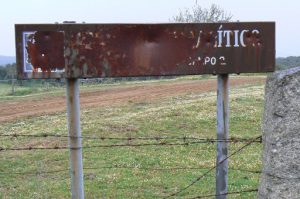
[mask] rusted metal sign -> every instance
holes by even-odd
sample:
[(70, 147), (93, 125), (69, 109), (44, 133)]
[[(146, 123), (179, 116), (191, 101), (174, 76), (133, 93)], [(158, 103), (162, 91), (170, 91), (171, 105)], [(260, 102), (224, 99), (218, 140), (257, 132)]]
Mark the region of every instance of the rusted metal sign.
[(16, 48), (18, 71), (18, 77), (22, 79), (31, 78), (81, 78), (104, 77), (151, 76), (182, 75), (213, 74), (246, 73), (269, 72), (274, 71), (275, 61), (275, 22), (252, 22), (238, 23), (191, 23), (169, 24), (41, 24), (37, 25), (23, 24), (16, 25)]

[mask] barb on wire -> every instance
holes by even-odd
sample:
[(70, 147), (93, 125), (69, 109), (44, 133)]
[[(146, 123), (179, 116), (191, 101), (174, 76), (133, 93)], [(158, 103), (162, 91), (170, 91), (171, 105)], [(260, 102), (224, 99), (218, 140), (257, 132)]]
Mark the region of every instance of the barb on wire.
[(165, 197), (165, 198), (169, 198), (177, 195), (186, 190), (197, 183), (198, 182), (205, 177), (211, 172), (216, 169), (217, 165), (218, 166), (228, 159), (235, 155), (241, 151), (245, 148), (252, 144), (255, 140), (260, 139), (261, 139), (262, 136), (260, 136), (255, 138), (251, 141), (250, 141), (228, 156), (221, 161), (213, 167), (203, 174), (197, 178), (188, 185), (178, 191), (173, 193), (170, 195)]
[(248, 189), (246, 190), (236, 191), (224, 193), (222, 194), (216, 194), (204, 195), (191, 198), (189, 199), (196, 199), (207, 198), (221, 196), (228, 195), (232, 195), (241, 194), (245, 193), (258, 192), (258, 189)]

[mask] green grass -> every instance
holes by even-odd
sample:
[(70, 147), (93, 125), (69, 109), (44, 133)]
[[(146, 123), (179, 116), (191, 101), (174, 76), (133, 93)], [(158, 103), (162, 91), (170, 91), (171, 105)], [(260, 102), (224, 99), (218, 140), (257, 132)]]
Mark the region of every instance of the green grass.
[(51, 95), (56, 94), (62, 95), (65, 89), (62, 87), (53, 86), (44, 84), (41, 81), (37, 80), (29, 80), (24, 82), (24, 86), (16, 83), (14, 87), (14, 92), (12, 91), (12, 87), (11, 83), (6, 83), (0, 82), (0, 101), (7, 100), (16, 100), (21, 99), (25, 97), (35, 97), (41, 95)]
[[(83, 154), (85, 193), (86, 198), (161, 198), (179, 190), (189, 184), (215, 164), (216, 146), (210, 143), (185, 146), (174, 146), (103, 148), (85, 148)], [(131, 101), (124, 105), (118, 106), (87, 109), (81, 110), (81, 124), (83, 136), (124, 137), (184, 136), (208, 138), (216, 138), (216, 93), (193, 93), (187, 95), (165, 98), (158, 101), (148, 101), (137, 103)], [(67, 150), (5, 151), (0, 152), (0, 198), (70, 198), (69, 157)], [(263, 101), (263, 85), (259, 85), (230, 88), (230, 136), (238, 138), (251, 138), (261, 134), (260, 129)], [(259, 174), (236, 170), (234, 169), (255, 170), (260, 170), (262, 145), (258, 144), (253, 144), (229, 160), (229, 191), (257, 188), (259, 179)], [(52, 134), (67, 135), (66, 120), (66, 113), (24, 119), (11, 123), (5, 123), (0, 126), (0, 134), (40, 134), (45, 133)], [(0, 147), (27, 147), (31, 146), (42, 147), (62, 146), (67, 144), (67, 139), (61, 138), (6, 138), (0, 137)], [(215, 189), (215, 171), (177, 196), (181, 198), (186, 198), (209, 194), (213, 194)], [(93, 145), (149, 143), (149, 141), (84, 140), (83, 146)], [(152, 168), (194, 167), (200, 169), (170, 170), (144, 170), (143, 167)], [(256, 198), (256, 193), (248, 193), (241, 195), (232, 195), (228, 198)], [(233, 152), (246, 143), (231, 143), (229, 153)], [(35, 172), (24, 175), (15, 175), (16, 172)], [(64, 170), (58, 173), (44, 173), (44, 171)], [(104, 168), (114, 166), (135, 168)]]

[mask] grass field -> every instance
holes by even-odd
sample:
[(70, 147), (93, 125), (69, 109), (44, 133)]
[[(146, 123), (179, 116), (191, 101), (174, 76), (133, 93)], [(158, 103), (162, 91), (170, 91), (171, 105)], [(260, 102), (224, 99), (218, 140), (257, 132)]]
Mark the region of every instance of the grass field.
[[(182, 146), (150, 146), (136, 147), (84, 148), (83, 153), (85, 198), (162, 198), (171, 194), (190, 184), (194, 180), (215, 165), (216, 149), (216, 143), (207, 143)], [(87, 108), (81, 110), (81, 124), (83, 136), (114, 137), (146, 137), (165, 136), (211, 138), (216, 138), (216, 92), (208, 92), (199, 94), (193, 93), (172, 97), (166, 97), (159, 100), (141, 102), (137, 103), (130, 101), (124, 105), (100, 108)], [(29, 151), (0, 151), (0, 198), (70, 198), (69, 157), (69, 150), (33, 150)], [(264, 85), (258, 84), (231, 88), (230, 93), (230, 137), (239, 138), (251, 138), (261, 135), (260, 129), (263, 104)], [(259, 171), (261, 167), (261, 156), (262, 146), (258, 143), (254, 143), (238, 154), (229, 159), (229, 191), (236, 191), (257, 188), (260, 174), (246, 171)], [(55, 114), (29, 118), (7, 123), (1, 124), (0, 129), (0, 134), (34, 134), (38, 135), (47, 134), (67, 135), (66, 118), (66, 113)], [(67, 145), (67, 139), (51, 137), (42, 138), (12, 137), (0, 137), (0, 146), (4, 148), (27, 147), (51, 147)], [(191, 198), (202, 195), (214, 194), (215, 186), (215, 171), (206, 177), (178, 195), (177, 198)], [(160, 143), (162, 140), (126, 140), (122, 141), (107, 139), (83, 139), (83, 146), (121, 144)], [(228, 198), (256, 198), (256, 193), (246, 193), (241, 195), (232, 195)], [(246, 143), (230, 143), (230, 154), (242, 146)], [(182, 141), (165, 140), (165, 142), (178, 143)]]
[(50, 93), (57, 93), (62, 94), (65, 89), (62, 87), (58, 86), (58, 84), (54, 86), (53, 84), (42, 82), (44, 81), (34, 80), (23, 80), (23, 85), (20, 85), (20, 83), (16, 82), (14, 88), (14, 92), (12, 92), (12, 87), (11, 80), (6, 80), (8, 81), (0, 81), (0, 101), (3, 100), (15, 100), (19, 97), (23, 97), (24, 96), (41, 94)]

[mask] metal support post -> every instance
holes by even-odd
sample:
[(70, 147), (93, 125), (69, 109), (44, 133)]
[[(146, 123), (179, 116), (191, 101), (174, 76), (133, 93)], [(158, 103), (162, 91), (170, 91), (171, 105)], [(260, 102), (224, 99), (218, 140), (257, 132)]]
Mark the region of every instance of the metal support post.
[[(227, 140), (229, 137), (229, 96), (228, 98), (229, 92), (229, 74), (222, 74), (218, 75), (217, 101), (217, 140)], [(228, 155), (228, 143), (223, 141), (217, 143), (217, 157), (216, 164), (217, 162), (216, 173), (216, 199), (225, 199), (227, 198), (226, 194), (228, 190), (227, 188), (228, 182), (228, 160), (224, 160)]]
[(81, 136), (80, 121), (80, 113), (79, 90), (79, 79), (66, 79), (67, 93), (67, 102), (68, 124), (69, 137), (70, 157), (70, 165), (71, 185), (71, 189), (72, 199), (83, 199), (84, 197), (83, 175), (82, 152)]

